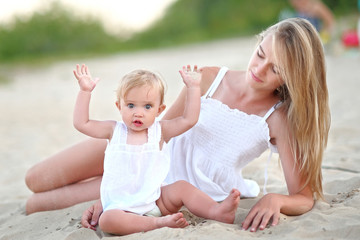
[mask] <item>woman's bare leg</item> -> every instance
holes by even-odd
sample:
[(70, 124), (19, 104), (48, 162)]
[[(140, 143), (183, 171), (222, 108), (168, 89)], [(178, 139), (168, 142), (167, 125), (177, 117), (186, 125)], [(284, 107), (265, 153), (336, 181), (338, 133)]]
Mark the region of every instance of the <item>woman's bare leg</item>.
[(102, 231), (113, 234), (120, 235), (124, 235), (133, 233), (142, 232), (148, 231), (163, 227), (182, 228), (188, 226), (188, 224), (182, 213), (176, 213), (171, 215), (160, 217), (148, 217), (122, 211), (122, 210), (113, 209), (104, 212), (101, 216), (99, 222), (100, 227)]
[[(79, 184), (79, 182), (101, 176), (103, 171), (104, 152), (107, 144), (106, 140), (92, 139), (88, 139), (84, 141), (66, 149), (37, 164), (27, 171), (25, 180), (28, 188), (35, 193), (29, 200), (27, 204), (28, 213), (42, 209), (46, 210), (57, 209), (61, 206), (67, 207), (80, 202), (92, 200), (99, 196), (99, 180), (94, 180)], [(62, 196), (62, 194), (70, 198), (63, 203), (64, 199), (59, 198), (57, 203), (56, 196)], [(87, 192), (80, 191), (83, 187), (87, 189)], [(44, 205), (50, 207), (45, 209)], [(47, 199), (49, 200), (47, 205)]]
[(52, 156), (37, 164), (27, 171), (25, 180), (28, 188), (34, 192), (42, 192), (51, 190), (70, 184), (97, 176), (102, 175), (103, 171), (104, 152), (106, 147), (106, 140), (102, 140), (90, 138), (86, 140), (70, 147)]
[(177, 212), (183, 205), (188, 208), (190, 212), (200, 217), (219, 221), (227, 223), (233, 223), (235, 219), (235, 215), (240, 199), (240, 193), (237, 189), (233, 189), (225, 200), (220, 203), (216, 202), (210, 197), (206, 194), (186, 181), (178, 181), (174, 183), (163, 187), (162, 186), (161, 195), (157, 203), (161, 211), (165, 215), (171, 213)]
[(78, 203), (99, 199), (100, 197), (100, 186), (102, 177), (100, 176), (87, 181), (77, 183), (69, 185), (45, 192), (35, 193), (27, 200), (26, 205), (26, 213), (29, 214), (36, 212), (52, 210), (61, 209), (74, 205)]

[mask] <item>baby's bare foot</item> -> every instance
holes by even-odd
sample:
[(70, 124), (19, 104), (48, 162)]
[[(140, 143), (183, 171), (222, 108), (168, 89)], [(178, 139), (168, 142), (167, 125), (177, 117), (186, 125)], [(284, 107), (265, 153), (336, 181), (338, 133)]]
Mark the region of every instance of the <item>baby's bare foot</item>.
[(164, 227), (177, 228), (183, 228), (189, 225), (185, 218), (184, 218), (183, 214), (179, 212), (174, 214), (161, 217), (157, 218), (157, 224), (158, 228)]
[(240, 192), (236, 189), (232, 189), (232, 190), (226, 199), (219, 204), (218, 204), (214, 210), (214, 220), (215, 220), (226, 223), (233, 223), (235, 219), (235, 217), (236, 211), (240, 201)]

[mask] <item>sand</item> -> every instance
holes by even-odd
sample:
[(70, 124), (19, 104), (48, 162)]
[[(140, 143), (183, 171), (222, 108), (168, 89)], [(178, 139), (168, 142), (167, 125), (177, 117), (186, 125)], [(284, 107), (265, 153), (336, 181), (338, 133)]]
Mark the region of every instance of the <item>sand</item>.
[[(146, 68), (161, 72), (168, 84), (166, 103), (171, 104), (183, 85), (178, 71), (184, 64), (197, 64), (201, 66), (220, 66), (225, 65), (231, 68), (245, 69), (255, 43), (254, 38), (240, 38), (193, 45), (183, 47), (116, 55), (93, 59), (82, 59), (52, 63), (39, 67), (20, 66), (14, 69), (0, 68), (2, 75), (8, 75), (12, 83), (0, 85), (0, 197), (0, 239), (133, 239), (254, 239), (260, 237), (264, 239), (360, 239), (360, 107), (360, 56), (358, 51), (347, 51), (335, 54), (327, 53), (328, 79), (332, 117), (332, 123), (328, 146), (323, 163), (323, 176), (326, 201), (318, 201), (311, 211), (301, 216), (281, 216), (279, 225), (254, 233), (242, 231), (240, 225), (251, 207), (262, 195), (254, 199), (242, 199), (236, 215), (235, 224), (225, 224), (200, 218), (187, 214), (192, 224), (184, 229), (175, 229), (163, 228), (148, 232), (119, 237), (106, 235), (99, 230), (95, 231), (81, 228), (80, 222), (81, 214), (92, 202), (83, 203), (66, 209), (37, 213), (27, 216), (24, 212), (26, 199), (31, 195), (24, 182), (24, 177), (28, 168), (48, 156), (76, 142), (85, 138), (72, 127), (72, 111), (78, 87), (71, 72), (76, 63), (86, 63), (91, 69), (93, 76), (99, 76), (101, 80), (93, 95), (91, 109), (94, 118), (103, 119), (119, 119), (114, 103), (115, 97), (113, 93), (118, 81), (123, 74), (135, 68)], [(282, 171), (278, 163), (278, 156), (274, 155), (269, 166), (268, 192), (287, 193)], [(264, 170), (268, 151), (244, 169), (245, 177), (257, 180), (262, 187), (264, 180)]]

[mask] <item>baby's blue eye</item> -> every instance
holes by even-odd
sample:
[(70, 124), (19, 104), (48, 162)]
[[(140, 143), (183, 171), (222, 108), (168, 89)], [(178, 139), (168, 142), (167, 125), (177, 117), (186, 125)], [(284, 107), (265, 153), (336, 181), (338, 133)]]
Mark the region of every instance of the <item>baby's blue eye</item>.
[(150, 104), (146, 104), (145, 108), (148, 110), (151, 109), (152, 106)]
[(126, 106), (128, 106), (128, 108), (134, 108), (134, 104), (130, 103)]

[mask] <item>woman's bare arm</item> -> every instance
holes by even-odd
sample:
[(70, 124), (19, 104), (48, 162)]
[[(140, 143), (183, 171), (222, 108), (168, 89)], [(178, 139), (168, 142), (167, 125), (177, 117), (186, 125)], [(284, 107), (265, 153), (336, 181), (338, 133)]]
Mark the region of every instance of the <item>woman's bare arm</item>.
[(270, 193), (262, 197), (252, 208), (243, 222), (243, 228), (246, 229), (250, 228), (250, 231), (254, 232), (258, 229), (263, 230), (271, 220), (273, 225), (277, 225), (279, 220), (280, 214), (281, 213), (288, 215), (300, 215), (307, 212), (312, 208), (314, 203), (313, 194), (309, 186), (302, 187), (305, 181), (301, 176), (298, 166), (295, 165), (295, 160), (292, 153), (288, 139), (290, 133), (287, 129), (286, 125), (285, 116), (280, 111), (276, 111), (270, 116), (268, 120), (271, 136), (277, 146), (289, 194), (285, 195), (280, 194)]

